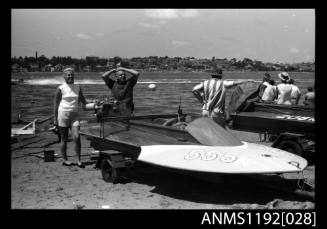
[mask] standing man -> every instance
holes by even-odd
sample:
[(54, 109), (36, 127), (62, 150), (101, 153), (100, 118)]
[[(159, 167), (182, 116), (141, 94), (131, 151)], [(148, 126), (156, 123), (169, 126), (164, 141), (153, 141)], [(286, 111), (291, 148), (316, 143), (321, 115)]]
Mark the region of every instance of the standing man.
[(86, 100), (79, 85), (74, 83), (74, 70), (71, 68), (65, 68), (63, 72), (64, 72), (64, 77), (65, 83), (59, 86), (56, 91), (54, 105), (54, 125), (59, 127), (61, 136), (60, 149), (63, 159), (63, 166), (70, 166), (74, 164), (68, 160), (66, 151), (67, 147), (68, 134), (70, 128), (75, 148), (76, 158), (78, 167), (85, 168), (80, 159), (81, 145), (79, 131), (80, 127), (79, 116), (79, 103), (82, 103), (84, 109), (88, 102), (92, 102)]
[(248, 82), (254, 82), (253, 80), (239, 81), (228, 81), (222, 80), (223, 74), (221, 69), (217, 67), (213, 67), (215, 68), (211, 71), (211, 79), (207, 80), (197, 85), (193, 88), (192, 92), (197, 99), (203, 104), (202, 111), (202, 117), (210, 117), (214, 119), (218, 124), (225, 128), (226, 124), (225, 117), (225, 95), (226, 89), (236, 85)]
[(294, 79), (290, 79), (288, 83), (291, 85), (292, 89), (291, 96), (291, 100), (292, 104), (298, 105), (299, 100), (301, 96), (301, 92), (299, 88), (300, 87), (295, 86), (294, 83)]
[(309, 91), (305, 94), (305, 98), (303, 102), (303, 103), (305, 106), (312, 107), (314, 108), (315, 106), (315, 96), (314, 87), (309, 86), (307, 89)]
[(277, 104), (280, 104), (291, 105), (291, 97), (292, 87), (288, 82), (290, 79), (289, 74), (286, 72), (281, 72), (283, 73), (279, 73), (278, 76), (281, 79), (281, 83), (277, 85), (278, 96), (277, 100)]
[[(128, 116), (132, 114), (134, 110), (133, 95), (133, 89), (137, 82), (139, 74), (136, 70), (122, 67), (121, 66), (122, 59), (119, 57), (114, 57), (114, 63), (116, 68), (106, 72), (101, 76), (108, 87), (112, 92), (114, 99), (114, 103), (118, 105), (121, 111), (124, 115)], [(133, 77), (126, 79), (126, 73), (130, 73)], [(115, 72), (115, 78), (109, 77)]]

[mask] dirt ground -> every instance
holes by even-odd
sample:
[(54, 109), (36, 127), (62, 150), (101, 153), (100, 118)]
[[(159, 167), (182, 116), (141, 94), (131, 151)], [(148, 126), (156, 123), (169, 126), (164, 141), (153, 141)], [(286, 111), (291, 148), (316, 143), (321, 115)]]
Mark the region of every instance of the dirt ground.
[[(45, 132), (41, 135), (12, 144), (11, 161), (11, 209), (315, 209), (314, 199), (279, 190), (273, 188), (280, 186), (280, 176), (264, 176), (261, 182), (238, 176), (231, 177), (211, 176), (202, 176), (202, 180), (195, 174), (184, 174), (174, 171), (143, 164), (138, 164), (128, 172), (128, 176), (119, 184), (106, 183), (102, 178), (101, 171), (95, 168), (89, 156), (92, 149), (86, 139), (82, 136), (82, 161), (86, 164), (85, 168), (62, 166), (62, 161), (60, 157), (59, 146), (56, 142), (57, 136), (49, 132)], [(258, 134), (232, 131), (239, 139), (251, 142), (259, 142)], [(53, 149), (58, 156), (54, 162), (44, 162), (42, 157), (44, 148), (49, 150)], [(313, 183), (315, 178), (315, 168), (311, 165), (305, 169), (304, 176)], [(301, 174), (284, 174), (282, 180), (296, 183)], [(67, 151), (71, 161), (75, 161), (72, 142), (69, 142)]]

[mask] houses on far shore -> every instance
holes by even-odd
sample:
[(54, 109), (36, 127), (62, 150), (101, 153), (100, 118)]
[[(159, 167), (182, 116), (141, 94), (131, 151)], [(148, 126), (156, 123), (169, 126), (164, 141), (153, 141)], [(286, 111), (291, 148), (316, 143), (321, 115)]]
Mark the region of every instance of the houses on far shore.
[[(233, 58), (229, 60), (225, 58), (221, 59), (213, 57), (210, 59), (199, 59), (192, 57), (167, 57), (150, 56), (148, 57), (142, 57), (124, 58), (122, 64), (123, 66), (136, 69), (140, 71), (150, 71), (154, 72), (159, 71), (199, 72), (208, 71), (213, 65), (217, 65), (226, 71), (290, 71), (311, 72), (315, 71), (315, 62), (299, 63), (267, 63), (247, 58), (240, 60)], [(112, 68), (114, 65), (113, 58), (101, 58), (93, 56), (89, 56), (84, 59), (77, 59), (69, 57), (52, 57), (50, 60), (43, 55), (39, 58), (27, 57), (23, 58), (21, 57), (17, 58), (15, 57), (11, 59), (11, 72), (61, 72), (65, 66), (73, 67), (78, 72), (102, 72)]]

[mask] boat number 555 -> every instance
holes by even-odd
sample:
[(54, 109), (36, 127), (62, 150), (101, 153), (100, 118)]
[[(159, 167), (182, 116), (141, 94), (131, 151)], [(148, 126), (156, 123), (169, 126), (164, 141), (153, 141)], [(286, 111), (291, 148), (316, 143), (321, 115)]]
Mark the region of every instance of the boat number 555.
[(188, 160), (192, 160), (199, 159), (206, 161), (211, 161), (216, 159), (222, 162), (226, 163), (230, 163), (235, 161), (236, 159), (237, 161), (237, 155), (234, 153), (224, 152), (200, 150), (194, 150), (192, 151), (187, 153), (184, 157), (184, 159)]

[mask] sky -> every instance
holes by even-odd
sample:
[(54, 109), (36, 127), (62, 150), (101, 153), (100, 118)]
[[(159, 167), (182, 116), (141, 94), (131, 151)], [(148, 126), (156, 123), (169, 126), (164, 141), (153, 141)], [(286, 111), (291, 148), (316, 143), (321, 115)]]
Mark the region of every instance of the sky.
[(315, 9), (310, 9), (11, 9), (11, 57), (35, 56), (36, 50), (39, 56), (44, 55), (49, 58), (53, 56), (70, 56), (76, 58), (84, 58), (88, 56), (97, 56), (107, 58), (118, 56), (125, 58), (155, 56), (210, 58), (234, 58), (238, 60), (249, 58), (265, 62), (278, 62), (287, 63), (315, 61)]

